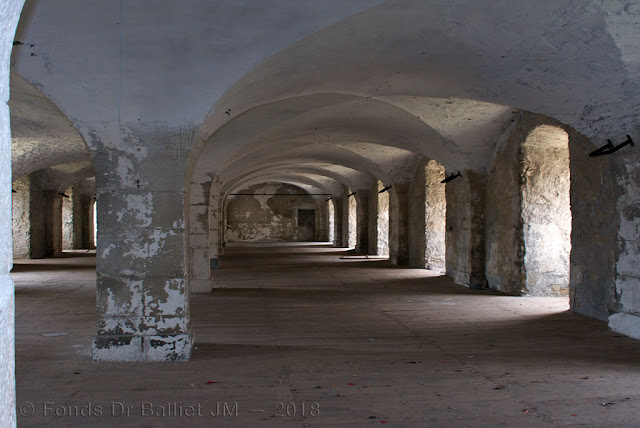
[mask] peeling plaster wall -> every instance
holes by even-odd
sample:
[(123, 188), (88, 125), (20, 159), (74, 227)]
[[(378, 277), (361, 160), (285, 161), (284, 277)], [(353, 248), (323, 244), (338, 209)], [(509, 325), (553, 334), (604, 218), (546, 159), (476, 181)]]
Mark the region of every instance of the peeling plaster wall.
[(109, 125), (94, 128), (78, 126), (92, 154), (96, 176), (98, 220), (97, 271), (97, 294), (98, 332), (93, 345), (93, 359), (105, 361), (182, 361), (190, 358), (193, 341), (193, 330), (190, 321), (184, 250), (184, 177), (186, 165), (185, 149), (176, 148), (176, 144), (186, 138), (183, 127), (169, 127), (164, 123), (139, 121), (133, 124), (120, 127)]
[(561, 129), (549, 126), (542, 126), (535, 129), (528, 137), (521, 149), (522, 206), (523, 232), (525, 251), (524, 257), (526, 294), (538, 296), (569, 295), (569, 262), (571, 246), (570, 239), (571, 227), (570, 189), (568, 138), (566, 132)]
[(485, 214), (486, 188), (486, 175), (477, 172), (465, 170), (460, 177), (446, 184), (446, 214), (446, 274), (453, 278), (455, 282), (481, 288), (486, 285), (485, 266)]
[(30, 257), (31, 249), (31, 234), (30, 211), (31, 200), (30, 193), (31, 184), (29, 175), (12, 182), (12, 188), (16, 193), (12, 193), (12, 219), (13, 259), (26, 259)]
[(445, 176), (445, 168), (436, 161), (430, 160), (425, 167), (425, 239), (426, 243), (425, 248), (425, 264), (427, 269), (438, 270), (445, 270), (446, 266), (446, 184), (441, 183)]
[[(235, 193), (248, 193), (257, 194), (253, 196), (230, 196), (227, 208), (227, 222), (226, 239), (231, 242), (236, 241), (298, 241), (298, 209), (316, 209), (316, 223), (318, 218), (318, 207), (315, 199), (311, 196), (296, 196), (296, 194), (305, 193), (300, 187), (284, 184), (267, 183), (267, 184), (253, 186)], [(261, 193), (293, 194), (291, 196), (258, 195)]]

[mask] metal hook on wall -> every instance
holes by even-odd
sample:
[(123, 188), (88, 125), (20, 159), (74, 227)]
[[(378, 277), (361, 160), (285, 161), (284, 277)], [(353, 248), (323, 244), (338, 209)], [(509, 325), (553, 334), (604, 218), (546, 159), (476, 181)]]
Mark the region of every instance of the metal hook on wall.
[(443, 183), (443, 184), (451, 181), (457, 178), (457, 177), (461, 177), (461, 173), (459, 172), (456, 174), (452, 173), (449, 177), (447, 177), (443, 180), (440, 182)]
[(611, 154), (619, 150), (623, 147), (627, 145), (635, 146), (634, 145), (633, 141), (630, 136), (631, 135), (627, 135), (627, 140), (623, 142), (617, 146), (614, 146), (611, 140), (607, 138), (607, 144), (597, 149), (589, 154), (589, 157), (594, 157), (604, 155)]

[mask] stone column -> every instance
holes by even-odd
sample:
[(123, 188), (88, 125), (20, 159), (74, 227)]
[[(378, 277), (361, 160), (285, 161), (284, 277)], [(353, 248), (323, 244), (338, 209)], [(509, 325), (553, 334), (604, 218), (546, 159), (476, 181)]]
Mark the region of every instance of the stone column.
[[(89, 145), (94, 152), (94, 166), (96, 175), (99, 234), (97, 257), (97, 305), (98, 331), (93, 343), (93, 359), (103, 361), (182, 361), (190, 358), (193, 341), (186, 281), (184, 230), (184, 158), (177, 156), (167, 143), (179, 137), (179, 130), (172, 131), (165, 128), (158, 128), (156, 123), (129, 123), (126, 134), (118, 128), (101, 130), (99, 135), (92, 135), (93, 139)], [(118, 148), (124, 145), (127, 151)]]
[(62, 198), (57, 190), (44, 190), (44, 226), (45, 248), (45, 257), (56, 257), (62, 254)]
[(369, 206), (369, 191), (365, 189), (359, 189), (355, 195), (357, 202), (357, 229), (356, 252), (360, 254), (366, 254), (369, 249)]
[(342, 210), (341, 213), (341, 223), (342, 227), (341, 231), (342, 247), (348, 247), (349, 243), (349, 232), (350, 234), (349, 223), (350, 223), (349, 218), (350, 207), (348, 194), (346, 194), (341, 197)]
[(93, 219), (91, 215), (92, 207), (92, 196), (90, 195), (80, 193), (74, 188), (72, 200), (73, 212), (73, 249), (91, 249), (91, 242), (90, 238)]
[(334, 222), (334, 229), (335, 247), (344, 247), (343, 232), (343, 220), (344, 204), (343, 197), (338, 197), (334, 196), (333, 199), (335, 209)]
[(76, 196), (73, 188), (69, 188), (62, 192), (65, 196), (62, 196), (61, 202), (62, 206), (62, 250), (70, 250), (75, 249), (74, 240), (75, 230), (74, 226), (77, 222), (74, 211), (74, 202), (77, 197), (79, 200), (79, 195)]
[(88, 247), (90, 249), (95, 249), (96, 235), (97, 231), (95, 227), (94, 216), (96, 215), (95, 210), (96, 212), (96, 207), (94, 204), (95, 200), (94, 197), (90, 197), (88, 203), (89, 203), (88, 226), (88, 235), (87, 233)]
[(36, 259), (46, 257), (46, 247), (45, 212), (45, 201), (44, 192), (40, 185), (40, 179), (38, 173), (34, 173), (29, 176), (30, 184), (30, 204), (29, 211), (30, 233), (30, 257)]
[(394, 183), (391, 190), (390, 217), (390, 261), (395, 264), (400, 265), (408, 265), (409, 261), (409, 191), (410, 183)]
[(486, 176), (480, 173), (468, 170), (462, 172), (462, 176), (446, 184), (446, 199), (447, 203), (446, 212), (446, 273), (453, 278), (455, 282), (473, 287), (486, 287), (485, 250), (485, 224)]
[(23, 0), (4, 0), (2, 4), (2, 17), (0, 24), (0, 94), (2, 101), (0, 108), (0, 427), (16, 427), (15, 363), (15, 334), (14, 283), (9, 273), (12, 267), (12, 222), (11, 212), (12, 208), (11, 179), (11, 138), (9, 109), (7, 103), (9, 96), (9, 86), (10, 54), (16, 27), (23, 4)]
[(367, 254), (373, 255), (377, 255), (377, 235), (378, 233), (377, 228), (378, 206), (378, 188), (377, 183), (375, 180), (372, 184), (368, 193), (368, 201), (367, 205), (368, 209), (368, 245)]
[(425, 212), (426, 200), (426, 184), (425, 171), (426, 159), (418, 164), (412, 178), (409, 191), (408, 208), (409, 222), (408, 220), (409, 236), (409, 266), (422, 269), (426, 268), (425, 253), (426, 243)]
[(31, 180), (28, 175), (12, 183), (12, 213), (13, 259), (28, 259), (31, 255), (31, 224), (30, 219), (31, 197)]

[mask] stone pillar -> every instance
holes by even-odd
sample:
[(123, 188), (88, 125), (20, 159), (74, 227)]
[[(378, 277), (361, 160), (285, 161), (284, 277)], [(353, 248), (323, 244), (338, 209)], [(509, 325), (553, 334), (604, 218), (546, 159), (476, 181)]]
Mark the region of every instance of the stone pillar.
[(442, 183), (446, 176), (444, 167), (434, 160), (430, 160), (425, 167), (425, 206), (424, 210), (425, 238), (425, 268), (432, 269), (444, 270), (446, 265), (446, 184)]
[(349, 247), (350, 221), (349, 217), (350, 213), (350, 197), (347, 197), (348, 193), (341, 198), (342, 208), (341, 224), (342, 226), (341, 234), (342, 238), (342, 247)]
[(409, 266), (422, 269), (426, 267), (425, 255), (426, 241), (425, 219), (426, 215), (425, 209), (426, 201), (426, 188), (425, 167), (426, 161), (422, 161), (417, 166), (412, 179), (409, 190), (408, 207), (409, 262)]
[(369, 222), (368, 231), (368, 247), (367, 254), (373, 255), (377, 254), (377, 238), (378, 233), (377, 229), (378, 207), (378, 186), (375, 180), (372, 184), (368, 193), (368, 201), (367, 205), (368, 209), (368, 224)]
[(92, 196), (80, 193), (75, 189), (73, 189), (72, 204), (72, 249), (91, 249), (92, 246), (90, 238), (93, 220), (91, 215), (92, 209)]
[(393, 183), (390, 195), (391, 200), (389, 213), (390, 221), (390, 239), (389, 246), (391, 262), (398, 265), (408, 265), (409, 261), (409, 191), (410, 183)]
[(486, 287), (485, 260), (485, 222), (486, 176), (476, 172), (467, 170), (462, 172), (462, 176), (446, 184), (446, 199), (447, 203), (446, 212), (446, 273), (453, 278), (455, 282), (475, 287)]
[(88, 235), (87, 233), (88, 247), (90, 249), (95, 249), (96, 235), (97, 231), (95, 227), (94, 217), (96, 214), (96, 207), (94, 203), (95, 199), (91, 196), (88, 201), (89, 205), (88, 224)]
[[(171, 131), (164, 128), (157, 128), (157, 123), (129, 123), (126, 135), (120, 135), (120, 128), (101, 130), (89, 145), (94, 152), (94, 166), (96, 175), (99, 234), (97, 257), (97, 308), (98, 330), (93, 342), (93, 359), (101, 361), (182, 361), (190, 358), (193, 341), (185, 267), (184, 172), (186, 161), (159, 143), (179, 138), (179, 129)], [(124, 144), (128, 147), (126, 151), (117, 149)]]
[(46, 257), (46, 244), (47, 242), (45, 224), (45, 201), (44, 192), (40, 185), (40, 179), (37, 173), (30, 174), (30, 205), (29, 212), (31, 249), (30, 250), (30, 257), (36, 259)]
[(62, 254), (62, 198), (57, 190), (44, 190), (44, 225), (45, 247), (45, 257), (56, 257)]
[(360, 189), (357, 192), (355, 196), (357, 200), (357, 229), (356, 248), (356, 252), (360, 254), (367, 254), (369, 247), (368, 239), (369, 241), (369, 191)]
[[(78, 222), (74, 215), (74, 203), (76, 196), (73, 188), (69, 188), (64, 191), (61, 201), (62, 207), (62, 250), (71, 250), (75, 249), (74, 240), (74, 225)], [(79, 198), (78, 194), (76, 198)]]
[[(218, 265), (218, 217), (217, 200), (209, 206), (208, 217), (208, 222), (191, 220), (190, 225), (190, 293), (207, 293), (211, 292), (213, 287), (212, 280), (212, 269), (217, 269)], [(206, 214), (199, 214), (204, 217)]]
[(333, 199), (335, 209), (334, 224), (334, 231), (335, 247), (344, 247), (343, 232), (343, 223), (344, 199), (343, 197), (338, 197), (334, 196)]
[(14, 283), (9, 273), (12, 267), (12, 236), (11, 229), (12, 225), (11, 214), (12, 205), (11, 180), (11, 138), (9, 109), (7, 103), (9, 99), (9, 86), (10, 54), (16, 27), (24, 0), (3, 0), (0, 24), (0, 95), (2, 101), (0, 108), (0, 427), (16, 427), (15, 361), (15, 334)]
[(31, 180), (28, 175), (12, 183), (12, 197), (12, 215), (13, 259), (28, 259), (31, 255), (31, 227), (30, 216), (31, 194)]

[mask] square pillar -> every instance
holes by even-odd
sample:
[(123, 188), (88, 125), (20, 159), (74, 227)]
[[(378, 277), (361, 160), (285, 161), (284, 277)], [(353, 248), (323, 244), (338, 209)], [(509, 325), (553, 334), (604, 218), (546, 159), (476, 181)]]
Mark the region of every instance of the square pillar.
[(410, 183), (394, 183), (390, 192), (390, 205), (389, 210), (390, 236), (389, 249), (391, 262), (398, 265), (409, 265), (409, 195)]
[(462, 172), (462, 176), (446, 184), (446, 273), (453, 278), (455, 282), (473, 287), (486, 287), (485, 250), (485, 226), (486, 176), (480, 173), (466, 170)]

